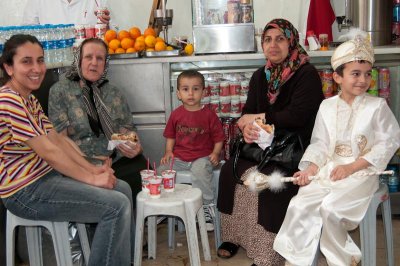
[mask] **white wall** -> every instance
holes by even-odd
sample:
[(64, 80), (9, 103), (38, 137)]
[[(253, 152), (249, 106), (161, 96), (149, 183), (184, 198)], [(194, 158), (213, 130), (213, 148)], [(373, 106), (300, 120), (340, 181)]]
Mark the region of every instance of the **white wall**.
[[(256, 28), (263, 28), (267, 22), (274, 18), (280, 17), (288, 19), (301, 33), (305, 32), (309, 4), (311, 0), (253, 0), (253, 4), (255, 12), (254, 18)], [(152, 0), (108, 0), (108, 6), (111, 12), (112, 18), (112, 24), (117, 24), (120, 29), (128, 29), (133, 26), (137, 26), (143, 29), (147, 27), (152, 4)], [(181, 35), (185, 35), (192, 39), (192, 21), (191, 0), (167, 0), (167, 9), (173, 9), (174, 13), (173, 24), (169, 31), (169, 37)], [(0, 25), (19, 25), (22, 20), (23, 7), (28, 0), (0, 0)], [(344, 0), (331, 0), (333, 8), (338, 15), (344, 15)], [(333, 28), (334, 32), (334, 37), (338, 35), (336, 22)]]

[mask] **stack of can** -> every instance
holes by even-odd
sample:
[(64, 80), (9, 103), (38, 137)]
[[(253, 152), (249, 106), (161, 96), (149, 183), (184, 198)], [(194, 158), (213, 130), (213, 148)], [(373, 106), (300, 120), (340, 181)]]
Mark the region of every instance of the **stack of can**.
[(237, 80), (230, 80), (232, 81), (224, 80), (218, 81), (214, 80), (210, 80), (206, 82), (205, 91), (202, 98), (201, 103), (206, 106), (207, 106), (216, 113), (219, 117), (224, 118), (238, 118), (241, 116), (242, 108), (245, 103), (247, 99), (247, 95), (249, 88), (249, 81), (245, 79), (241, 81)]
[(231, 118), (221, 118), (221, 121), (223, 125), (223, 129), (225, 138), (221, 155), (220, 159), (223, 160), (229, 160), (231, 151), (231, 147), (233, 142), (240, 132), (239, 127), (238, 129), (237, 120), (239, 119)]
[(101, 18), (107, 11), (108, 10), (107, 7), (103, 7), (99, 6), (96, 11), (97, 21), (97, 22), (94, 29), (95, 29), (95, 37), (97, 38), (104, 39), (104, 36), (107, 30), (107, 24), (104, 24), (101, 19)]
[(393, 7), (393, 13), (392, 32), (392, 39), (393, 43), (398, 44), (400, 44), (400, 0), (394, 0)]
[(378, 69), (379, 79), (379, 85), (378, 96), (383, 98), (386, 99), (387, 103), (390, 104), (390, 72), (389, 68), (383, 67), (382, 67)]

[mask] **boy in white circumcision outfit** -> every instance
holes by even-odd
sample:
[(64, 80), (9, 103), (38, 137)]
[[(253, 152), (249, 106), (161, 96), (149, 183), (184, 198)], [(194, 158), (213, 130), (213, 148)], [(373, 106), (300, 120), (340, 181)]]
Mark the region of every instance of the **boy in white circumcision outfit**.
[[(400, 129), (397, 121), (384, 99), (372, 96), (366, 93), (371, 81), (371, 71), (374, 60), (373, 48), (368, 40), (361, 35), (357, 35), (354, 39), (341, 44), (333, 53), (331, 63), (334, 70), (333, 78), (340, 85), (341, 91), (337, 96), (327, 99), (322, 102), (317, 115), (310, 144), (306, 150), (299, 165), (300, 171), (293, 175), (298, 178), (295, 183), (301, 186), (297, 195), (291, 200), (282, 226), (275, 239), (274, 249), (286, 259), (286, 265), (311, 265), (320, 242), (321, 252), (325, 255), (328, 265), (357, 265), (361, 258), (361, 252), (347, 232), (356, 228), (364, 217), (372, 197), (379, 186), (378, 176), (357, 176), (353, 174), (362, 170), (367, 172), (384, 170), (393, 155), (400, 145)], [(322, 179), (309, 181), (308, 176), (318, 175)]]

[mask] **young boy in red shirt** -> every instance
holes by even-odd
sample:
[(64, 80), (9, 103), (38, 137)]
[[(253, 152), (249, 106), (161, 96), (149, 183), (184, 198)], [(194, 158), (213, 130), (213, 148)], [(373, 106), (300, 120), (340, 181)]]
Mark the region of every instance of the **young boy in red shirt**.
[(177, 98), (182, 101), (183, 105), (175, 109), (171, 114), (163, 134), (166, 139), (166, 148), (164, 156), (161, 160), (161, 165), (159, 171), (168, 169), (170, 160), (174, 157), (174, 162), (173, 169), (177, 171), (184, 170), (188, 170), (192, 172), (192, 186), (201, 189), (203, 196), (203, 204), (206, 220), (206, 226), (208, 231), (214, 230), (214, 226), (212, 222), (211, 210), (209, 204), (213, 203), (214, 197), (212, 182), (213, 167), (218, 165), (220, 154), (223, 144), (224, 137), (222, 125), (215, 113), (202, 105), (201, 100), (205, 85), (204, 77), (201, 73), (191, 70), (182, 72), (178, 77), (177, 82)]

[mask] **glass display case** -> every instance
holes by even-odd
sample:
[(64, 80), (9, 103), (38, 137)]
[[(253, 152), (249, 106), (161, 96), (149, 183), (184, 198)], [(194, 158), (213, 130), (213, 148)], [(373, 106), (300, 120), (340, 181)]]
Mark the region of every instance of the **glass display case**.
[(256, 48), (254, 34), (254, 21), (252, 0), (192, 0), (193, 20), (193, 36), (196, 54), (231, 53), (255, 52)]

